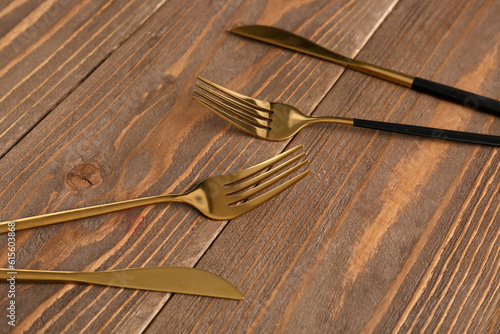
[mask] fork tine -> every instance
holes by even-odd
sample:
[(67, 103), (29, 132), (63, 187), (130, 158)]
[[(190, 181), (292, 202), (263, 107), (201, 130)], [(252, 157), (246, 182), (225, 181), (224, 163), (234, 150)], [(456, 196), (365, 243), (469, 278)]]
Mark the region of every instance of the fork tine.
[[(205, 86), (201, 85), (197, 83), (196, 86), (202, 89), (211, 95), (215, 96), (218, 98), (246, 111), (247, 112), (256, 117), (265, 119), (269, 121), (269, 114), (272, 112), (265, 110), (267, 111), (263, 111), (255, 105), (250, 105), (246, 103), (242, 103), (240, 100), (233, 97), (230, 98), (220, 93)], [(195, 90), (195, 92), (201, 95), (203, 94), (198, 93), (200, 92)]]
[[(195, 93), (209, 101), (219, 107), (230, 111), (236, 115), (252, 123), (256, 123), (254, 125), (268, 128), (269, 119), (263, 120), (260, 115), (256, 115), (251, 111), (246, 108), (250, 108), (246, 106), (240, 106), (244, 111), (239, 110), (232, 106), (214, 98), (200, 91), (195, 90), (194, 93)], [(234, 103), (236, 102), (228, 99), (224, 100), (230, 103)], [(203, 86), (199, 86), (200, 88), (205, 89)], [(224, 99), (224, 96), (220, 96), (221, 99)], [(209, 92), (212, 94), (217, 94), (214, 92)]]
[(307, 170), (296, 176), (268, 192), (234, 207), (238, 209), (240, 215), (241, 214), (245, 213), (261, 205), (290, 187), (294, 185), (299, 181), (309, 174), (312, 170)]
[(205, 78), (198, 76), (198, 79), (202, 81), (210, 86), (219, 90), (239, 100), (252, 106), (255, 106), (261, 108), (265, 111), (271, 111), (270, 104), (269, 102), (256, 99), (252, 98), (249, 97), (234, 91), (230, 90), (211, 81)]
[(297, 151), (303, 148), (303, 145), (299, 145), (272, 158), (262, 162), (258, 164), (243, 170), (235, 173), (227, 174), (223, 175), (225, 185), (239, 181), (240, 181), (269, 167), (275, 163), (282, 160), (287, 157), (291, 155)]
[(239, 128), (244, 131), (254, 136), (264, 136), (266, 132), (266, 129), (254, 126), (243, 121), (233, 116), (227, 112), (212, 105), (205, 102), (205, 101), (201, 100), (196, 97), (193, 97), (194, 100), (211, 110), (218, 115)]
[(303, 161), (303, 162), (286, 171), (275, 177), (261, 184), (243, 192), (233, 196), (229, 198), (232, 202), (229, 204), (235, 204), (243, 200), (247, 199), (256, 194), (276, 183), (283, 179), (304, 166), (310, 162), (308, 161)]
[(296, 156), (269, 170), (262, 174), (250, 179), (240, 183), (234, 184), (236, 185), (231, 186), (230, 193), (228, 193), (228, 196), (231, 196), (231, 194), (236, 193), (252, 186), (256, 185), (270, 176), (277, 173), (279, 171), (284, 169), (292, 164), (297, 161), (301, 160), (301, 159), (308, 154), (304, 152)]

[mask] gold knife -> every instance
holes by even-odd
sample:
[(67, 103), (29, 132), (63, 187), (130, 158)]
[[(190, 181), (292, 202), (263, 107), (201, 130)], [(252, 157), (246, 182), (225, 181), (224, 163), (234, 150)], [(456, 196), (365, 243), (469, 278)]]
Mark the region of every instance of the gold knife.
[(186, 267), (148, 267), (144, 268), (133, 268), (118, 270), (91, 272), (59, 271), (30, 270), (20, 269), (12, 269), (0, 268), (0, 279), (5, 280), (10, 284), (14, 283), (18, 280), (27, 281), (37, 281), (83, 283), (109, 286), (123, 288), (157, 291), (205, 296), (239, 300), (243, 299), (242, 294), (231, 284), (226, 280), (216, 275), (206, 271), (198, 269)]
[(500, 101), (431, 81), (354, 59), (341, 55), (325, 48), (305, 38), (284, 30), (275, 27), (258, 25), (251, 25), (247, 26), (241, 26), (230, 29), (229, 32), (260, 41), (286, 48), (313, 56), (380, 78), (412, 89), (421, 92), (451, 101), (473, 109), (494, 114), (498, 116), (500, 113)]

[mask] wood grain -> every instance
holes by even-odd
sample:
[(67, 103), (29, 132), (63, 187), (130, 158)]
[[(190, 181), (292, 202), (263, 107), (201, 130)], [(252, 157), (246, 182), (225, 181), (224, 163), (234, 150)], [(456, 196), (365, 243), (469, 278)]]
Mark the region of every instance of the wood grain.
[[(280, 206), (276, 205), (265, 214), (251, 213), (245, 221), (232, 221), (199, 262), (197, 268), (220, 268), (230, 280), (238, 281), (245, 298), (243, 302), (223, 308), (209, 300), (199, 303), (193, 303), (174, 296), (148, 329), (152, 334), (159, 331), (240, 332), (356, 333), (458, 332), (497, 332), (499, 327), (497, 313), (499, 303), (498, 288), (498, 153), (494, 149), (469, 145), (456, 145), (444, 142), (341, 127), (324, 126), (303, 131), (291, 141), (291, 145), (302, 143), (308, 147), (315, 175), (288, 195)], [(357, 58), (499, 98), (498, 91), (493, 90), (498, 79), (499, 22), (500, 7), (495, 1), (459, 2), (451, 6), (437, 1), (399, 3), (362, 50)], [(353, 72), (347, 71), (313, 112), (318, 115), (343, 115), (493, 133), (499, 127), (496, 119)], [(300, 96), (289, 98), (300, 106)]]
[[(31, 131), (2, 159), (2, 216), (6, 219), (130, 198), (185, 190), (198, 181), (210, 175), (249, 166), (281, 152), (287, 143), (268, 144), (255, 140), (224, 124), (192, 100), (191, 93), (197, 75), (201, 74), (223, 83), (238, 76), (251, 83), (248, 73), (258, 73), (257, 69), (277, 70), (274, 81), (283, 82), (283, 74), (303, 73), (318, 66), (320, 62), (314, 61), (301, 65), (300, 59), (278, 50), (268, 50), (273, 57), (272, 62), (262, 53), (250, 53), (241, 47), (241, 40), (223, 32), (238, 19), (247, 19), (249, 3), (220, 4), (191, 1), (162, 7)], [(209, 221), (184, 205), (150, 207), (84, 221), (17, 233), (18, 267), (66, 270), (98, 270), (122, 267), (157, 265), (194, 265), (227, 223)], [(30, 331), (142, 331), (170, 297), (164, 294), (54, 284), (50, 285), (23, 285), (19, 294), (18, 329)], [(282, 8), (283, 19), (294, 17), (299, 10), (310, 14), (327, 15), (349, 7), (350, 3), (321, 4), (322, 10), (307, 3), (296, 2)], [(306, 75), (307, 80), (321, 87), (315, 94), (316, 105), (343, 70), (323, 65), (330, 76), (319, 82), (315, 76)], [(335, 40), (333, 30), (328, 30), (332, 42), (347, 46), (353, 55), (362, 46)], [(385, 12), (379, 8), (379, 16), (368, 22), (374, 29)], [(364, 31), (346, 29), (346, 33), (363, 37)], [(372, 7), (360, 4), (359, 9), (368, 12)], [(276, 65), (290, 58), (286, 67)], [(359, 22), (362, 17), (355, 17), (353, 22)], [(86, 182), (74, 182), (76, 177)], [(333, 27), (342, 31), (343, 25)], [(253, 13), (256, 19), (263, 14)]]
[(0, 154), (1, 157), (59, 104), (84, 80), (149, 17), (165, 0), (131, 1), (126, 2), (77, 0), (17, 0), (5, 2), (0, 11), (0, 75)]
[[(198, 74), (250, 96), (293, 104), (308, 114), (348, 116), (488, 133), (497, 133), (498, 122), (494, 117), (445, 102), (319, 60), (225, 33), (226, 29), (237, 24), (270, 24), (296, 32), (344, 54), (499, 99), (500, 6), (495, 0), (439, 2), (355, 1), (134, 1), (124, 2), (54, 0), (45, 2), (21, 0), (0, 6), (4, 52), (0, 69), (9, 68), (0, 76), (5, 115), (0, 124), (4, 146), (0, 163), (0, 220), (159, 194), (183, 192), (210, 175), (240, 170), (299, 144), (305, 144), (314, 173), (293, 188), (255, 210), (232, 221), (210, 221), (186, 205), (160, 205), (16, 233), (17, 268), (90, 271), (143, 266), (195, 266), (223, 276), (240, 289), (246, 298), (241, 302), (199, 297), (66, 284), (17, 284), (17, 332), (277, 332), (306, 333), (343, 332), (498, 332), (498, 218), (499, 156), (495, 149), (329, 125), (307, 128), (289, 142), (266, 142), (254, 139), (212, 114), (191, 99)], [(0, 265), (7, 263), (6, 238), (0, 238)], [(0, 284), (0, 309), (7, 308), (7, 287)], [(15, 53), (16, 41), (26, 41)]]

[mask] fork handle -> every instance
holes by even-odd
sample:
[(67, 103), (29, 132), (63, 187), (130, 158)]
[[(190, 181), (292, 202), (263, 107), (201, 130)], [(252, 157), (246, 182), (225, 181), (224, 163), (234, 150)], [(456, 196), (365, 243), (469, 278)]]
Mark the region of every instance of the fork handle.
[(500, 115), (500, 101), (466, 91), (428, 80), (417, 77), (414, 77), (411, 88), (414, 90), (451, 101), (472, 109), (496, 115), (496, 116)]
[(434, 138), (457, 141), (494, 146), (500, 146), (500, 137), (496, 136), (473, 133), (441, 129), (426, 127), (393, 123), (368, 120), (358, 119), (353, 119), (353, 126), (397, 133), (413, 135)]
[(81, 219), (115, 212), (123, 210), (129, 209), (162, 203), (173, 202), (185, 202), (184, 195), (160, 195), (112, 203), (64, 211), (23, 218), (10, 221), (0, 222), (0, 233), (6, 233), (10, 231), (15, 231), (44, 226)]

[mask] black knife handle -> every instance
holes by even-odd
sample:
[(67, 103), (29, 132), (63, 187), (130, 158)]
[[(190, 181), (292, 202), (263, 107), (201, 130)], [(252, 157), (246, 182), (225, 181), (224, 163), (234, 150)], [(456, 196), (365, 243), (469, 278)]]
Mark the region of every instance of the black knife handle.
[(413, 135), (434, 138), (457, 141), (494, 146), (500, 146), (500, 137), (496, 136), (448, 130), (426, 127), (393, 123), (368, 120), (358, 119), (353, 119), (353, 126), (397, 133)]
[(417, 91), (421, 92), (451, 101), (472, 109), (489, 113), (499, 116), (500, 114), (500, 101), (452, 87), (417, 77), (415, 77), (411, 88)]

